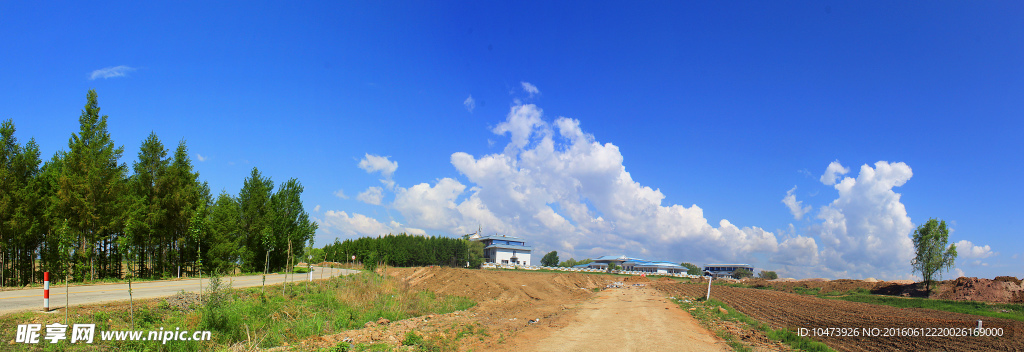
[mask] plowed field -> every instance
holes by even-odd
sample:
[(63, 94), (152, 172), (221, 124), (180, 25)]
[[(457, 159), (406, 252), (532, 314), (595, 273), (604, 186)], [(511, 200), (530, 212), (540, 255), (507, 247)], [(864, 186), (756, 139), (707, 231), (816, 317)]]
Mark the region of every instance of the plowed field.
[[(820, 332), (855, 334), (862, 336), (811, 336), (837, 350), (849, 351), (887, 351), (900, 350), (915, 351), (934, 350), (957, 351), (1024, 351), (1024, 322), (925, 309), (904, 309), (893, 307), (826, 299), (777, 291), (717, 286), (712, 288), (712, 297), (723, 301), (750, 317), (768, 324), (774, 328), (788, 328), (796, 331), (800, 329), (833, 328), (855, 329), (842, 331), (833, 330)], [(978, 320), (983, 320), (985, 328), (1003, 328), (1004, 337), (942, 336), (898, 336), (902, 334), (943, 334), (955, 332), (944, 328), (975, 328)], [(657, 282), (650, 285), (669, 295), (675, 296), (703, 297), (707, 289), (706, 285)], [(884, 336), (863, 336), (864, 332)]]

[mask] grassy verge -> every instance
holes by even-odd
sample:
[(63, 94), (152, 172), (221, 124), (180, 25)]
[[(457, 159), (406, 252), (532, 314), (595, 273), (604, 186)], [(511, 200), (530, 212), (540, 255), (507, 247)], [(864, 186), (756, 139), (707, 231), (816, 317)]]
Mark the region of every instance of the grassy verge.
[[(57, 322), (64, 324), (64, 315), (26, 312), (0, 317), (0, 330), (13, 335), (3, 339), (4, 350), (78, 350), (193, 351), (219, 350), (242, 344), (247, 350), (256, 347), (265, 348), (293, 344), (312, 336), (331, 334), (355, 328), (362, 328), (365, 323), (383, 318), (395, 321), (427, 314), (443, 314), (472, 307), (475, 303), (466, 298), (436, 295), (428, 291), (411, 291), (395, 280), (368, 273), (360, 273), (318, 281), (289, 284), (283, 293), (280, 285), (268, 286), (264, 292), (261, 288), (229, 289), (223, 280), (218, 284), (212, 284), (200, 304), (198, 297), (183, 294), (167, 299), (136, 301), (133, 326), (127, 302), (100, 306), (72, 307), (69, 324), (97, 324), (93, 344), (70, 344), (68, 339), (52, 345), (46, 340), (40, 339), (40, 344), (8, 344), (20, 324), (36, 323), (45, 325)], [(152, 330), (212, 331), (212, 341), (168, 341), (165, 345), (158, 341), (101, 341), (101, 332), (120, 330), (152, 331)]]
[(382, 343), (369, 344), (361, 343), (356, 344), (343, 342), (333, 347), (316, 349), (311, 352), (328, 352), (371, 351), (376, 352), (407, 351), (412, 350), (416, 351), (439, 352), (458, 351), (460, 342), (469, 337), (477, 338), (483, 341), (485, 337), (490, 336), (486, 328), (478, 323), (454, 325), (429, 335), (409, 330), (401, 341), (401, 346), (393, 346)]
[(795, 351), (835, 351), (826, 345), (806, 337), (801, 337), (794, 332), (786, 329), (774, 329), (737, 311), (723, 302), (714, 299), (693, 301), (678, 299), (674, 301), (682, 308), (687, 311), (704, 327), (712, 331), (726, 342), (734, 351), (753, 351), (752, 347), (742, 341), (727, 329), (719, 327), (720, 323), (731, 324), (745, 330), (757, 330), (764, 334), (768, 339), (786, 344)]
[(919, 298), (910, 298), (865, 294), (850, 294), (846, 295), (826, 296), (821, 297), (857, 302), (892, 306), (902, 308), (921, 308), (960, 313), (1024, 321), (1024, 304), (992, 304), (983, 302), (939, 300)]

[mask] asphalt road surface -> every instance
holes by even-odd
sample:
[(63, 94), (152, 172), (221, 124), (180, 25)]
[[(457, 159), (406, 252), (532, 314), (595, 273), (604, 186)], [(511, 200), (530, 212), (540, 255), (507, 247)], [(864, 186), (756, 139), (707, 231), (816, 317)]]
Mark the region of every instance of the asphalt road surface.
[[(96, 285), (73, 286), (69, 288), (71, 306), (95, 304), (129, 299), (128, 284), (100, 284)], [(200, 279), (182, 279), (178, 280), (137, 282), (132, 282), (132, 296), (136, 299), (145, 299), (171, 296), (183, 290), (187, 292), (200, 292)], [(43, 310), (43, 288), (35, 288), (0, 292), (0, 315), (26, 310)], [(222, 280), (229, 282), (233, 288), (260, 286), (262, 282), (262, 275), (223, 277)], [(64, 287), (51, 282), (50, 293), (50, 309), (63, 308), (67, 300)], [(353, 274), (358, 270), (313, 267), (313, 280), (335, 276)], [(285, 282), (286, 274), (267, 274), (266, 285)], [(287, 274), (288, 282), (307, 280), (310, 274)], [(203, 277), (202, 282), (203, 288), (207, 287), (209, 280)]]

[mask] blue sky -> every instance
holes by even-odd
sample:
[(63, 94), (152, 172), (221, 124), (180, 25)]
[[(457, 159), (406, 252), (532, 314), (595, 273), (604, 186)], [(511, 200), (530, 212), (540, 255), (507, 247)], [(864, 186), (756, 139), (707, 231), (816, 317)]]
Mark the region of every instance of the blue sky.
[(295, 176), (304, 184), (306, 209), (320, 224), (317, 243), (394, 231), (457, 236), (477, 229), (525, 237), (539, 254), (557, 249), (563, 258), (617, 254), (696, 263), (740, 261), (795, 277), (909, 278), (910, 232), (932, 216), (949, 221), (961, 254), (952, 276), (1024, 275), (1021, 213), (1024, 135), (1024, 5), (1008, 2), (965, 3), (813, 2), (718, 4), (663, 2), (370, 3), (362, 2), (209, 4), (197, 2), (83, 4), (72, 2), (48, 6), (0, 2), (0, 119), (14, 119), (21, 142), (35, 137), (46, 159), (66, 146), (89, 89), (96, 89), (115, 142), (126, 147), (125, 163), (135, 159), (142, 140), (153, 130), (170, 147), (185, 138), (197, 169), (213, 190), (235, 194), (253, 166), (279, 182)]

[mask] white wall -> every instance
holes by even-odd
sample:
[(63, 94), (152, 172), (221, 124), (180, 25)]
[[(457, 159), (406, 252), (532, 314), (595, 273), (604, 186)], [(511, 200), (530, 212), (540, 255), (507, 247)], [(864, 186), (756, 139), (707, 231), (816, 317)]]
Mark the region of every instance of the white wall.
[(531, 256), (530, 252), (516, 251), (513, 255), (513, 250), (507, 249), (502, 249), (498, 248), (500, 249), (495, 249), (495, 253), (494, 262), (497, 264), (501, 264), (506, 263), (502, 261), (508, 261), (507, 264), (516, 264), (511, 261), (512, 256), (517, 257), (520, 265), (530, 265), (531, 260)]

